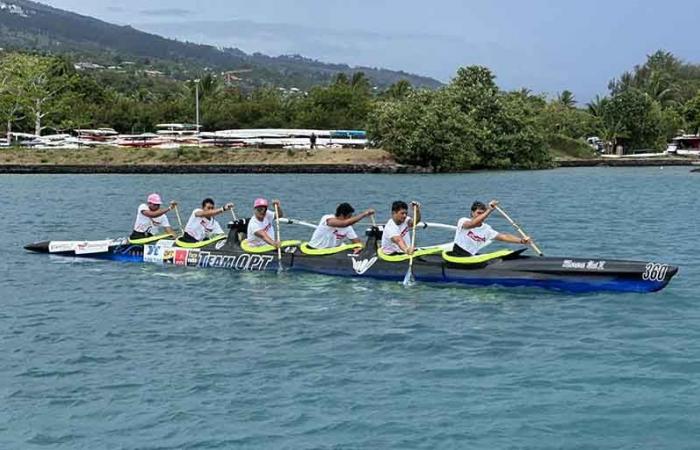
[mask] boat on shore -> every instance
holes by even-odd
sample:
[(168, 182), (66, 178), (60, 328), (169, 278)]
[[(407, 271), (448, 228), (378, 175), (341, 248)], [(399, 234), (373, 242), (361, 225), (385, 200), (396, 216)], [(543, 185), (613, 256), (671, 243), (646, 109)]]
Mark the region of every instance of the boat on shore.
[(666, 151), (667, 154), (682, 156), (700, 156), (700, 135), (685, 134), (685, 135), (678, 136), (672, 139), (671, 143), (668, 144)]
[[(366, 231), (367, 239), (360, 253), (354, 254), (354, 246), (349, 245), (333, 249), (314, 249), (299, 241), (284, 241), (280, 259), (272, 246), (250, 248), (242, 238), (247, 228), (247, 220), (237, 220), (229, 224), (229, 233), (203, 243), (185, 244), (164, 236), (133, 242), (126, 239), (95, 241), (43, 241), (26, 245), (25, 250), (61, 256), (181, 266), (197, 268), (218, 268), (236, 271), (278, 271), (305, 272), (336, 276), (357, 277), (400, 282), (406, 276), (409, 258), (405, 255), (384, 255), (378, 247), (382, 232), (381, 227), (371, 227)], [(652, 292), (662, 290), (677, 273), (678, 267), (664, 263), (590, 258), (529, 256), (523, 253), (528, 249), (504, 250), (468, 257), (455, 257), (441, 245), (421, 249), (414, 255), (413, 274), (417, 282), (441, 285), (470, 286), (536, 287), (559, 291), (578, 293), (605, 291), (614, 292)]]

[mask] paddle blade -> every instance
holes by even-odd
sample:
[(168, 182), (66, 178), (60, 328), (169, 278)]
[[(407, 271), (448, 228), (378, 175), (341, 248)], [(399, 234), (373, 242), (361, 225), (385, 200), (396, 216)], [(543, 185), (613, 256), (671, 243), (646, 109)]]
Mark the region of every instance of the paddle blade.
[(403, 281), (403, 285), (407, 287), (412, 285), (415, 284), (415, 279), (412, 270), (409, 268), (406, 273)]

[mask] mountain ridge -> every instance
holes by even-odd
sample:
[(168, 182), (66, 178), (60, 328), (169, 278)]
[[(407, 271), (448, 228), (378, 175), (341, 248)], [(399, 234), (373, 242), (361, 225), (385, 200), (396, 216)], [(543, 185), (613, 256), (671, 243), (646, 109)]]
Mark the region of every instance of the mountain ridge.
[(0, 5), (0, 46), (10, 50), (27, 50), (66, 55), (75, 60), (85, 59), (106, 65), (114, 65), (125, 59), (135, 59), (144, 65), (160, 70), (167, 76), (177, 79), (185, 79), (207, 70), (218, 71), (247, 71), (240, 83), (252, 87), (267, 85), (307, 89), (315, 85), (326, 83), (339, 73), (350, 74), (362, 71), (377, 87), (384, 88), (398, 81), (404, 79), (419, 87), (434, 88), (441, 86), (440, 82), (428, 77), (392, 70), (335, 63), (327, 63), (296, 55), (269, 56), (258, 53), (248, 54), (237, 48), (218, 48), (214, 46), (171, 39), (139, 30), (130, 25), (116, 25), (88, 16), (56, 8), (28, 0), (1, 0)]

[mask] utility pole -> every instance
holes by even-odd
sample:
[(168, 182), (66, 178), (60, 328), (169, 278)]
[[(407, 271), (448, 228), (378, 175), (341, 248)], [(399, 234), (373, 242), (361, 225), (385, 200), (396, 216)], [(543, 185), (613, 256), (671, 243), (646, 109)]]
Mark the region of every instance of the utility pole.
[(195, 84), (196, 98), (195, 104), (196, 108), (196, 130), (197, 134), (200, 130), (199, 129), (200, 120), (199, 111), (199, 85), (200, 79), (196, 79), (194, 80)]

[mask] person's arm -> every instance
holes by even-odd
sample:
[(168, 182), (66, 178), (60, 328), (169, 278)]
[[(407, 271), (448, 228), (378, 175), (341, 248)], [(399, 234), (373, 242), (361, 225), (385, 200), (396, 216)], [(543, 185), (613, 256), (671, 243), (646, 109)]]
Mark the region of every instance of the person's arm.
[(495, 240), (508, 243), (519, 244), (529, 244), (531, 240), (529, 237), (523, 238), (510, 234), (504, 233), (500, 233), (496, 235)]
[(351, 217), (347, 219), (339, 219), (336, 217), (329, 218), (326, 222), (328, 226), (338, 228), (344, 228), (348, 226), (351, 226), (368, 216), (375, 214), (374, 209), (369, 209), (355, 216)]
[(171, 200), (169, 208), (161, 208), (155, 211), (150, 211), (152, 210), (148, 209), (141, 210), (141, 213), (145, 216), (149, 218), (157, 218), (162, 216), (167, 213), (173, 209), (177, 206), (177, 202)]
[(398, 235), (391, 238), (392, 243), (393, 242), (400, 248), (402, 252), (409, 255), (413, 253), (414, 249), (413, 247), (408, 247), (401, 235)]
[(498, 204), (498, 201), (494, 200), (489, 203), (487, 210), (483, 213), (471, 219), (464, 222), (463, 227), (465, 229), (480, 227), (483, 223), (491, 214), (495, 209)]
[(275, 200), (272, 201), (273, 209), (272, 213), (273, 212), (274, 214), (274, 205), (277, 205), (277, 209), (279, 216), (279, 218), (281, 218), (285, 217), (281, 206), (280, 200), (275, 199)]
[(354, 248), (354, 253), (356, 254), (360, 253), (363, 249), (364, 246), (362, 240), (359, 238), (354, 238), (350, 241), (354, 244), (361, 244), (362, 246), (355, 249)]
[(228, 203), (220, 208), (216, 208), (212, 210), (204, 210), (200, 209), (199, 211), (195, 213), (195, 216), (198, 217), (211, 218), (223, 213), (224, 212), (233, 208), (233, 203)]
[(267, 231), (263, 230), (259, 230), (254, 233), (254, 235), (261, 239), (268, 244), (276, 248), (280, 246), (278, 242), (271, 238), (267, 232)]

